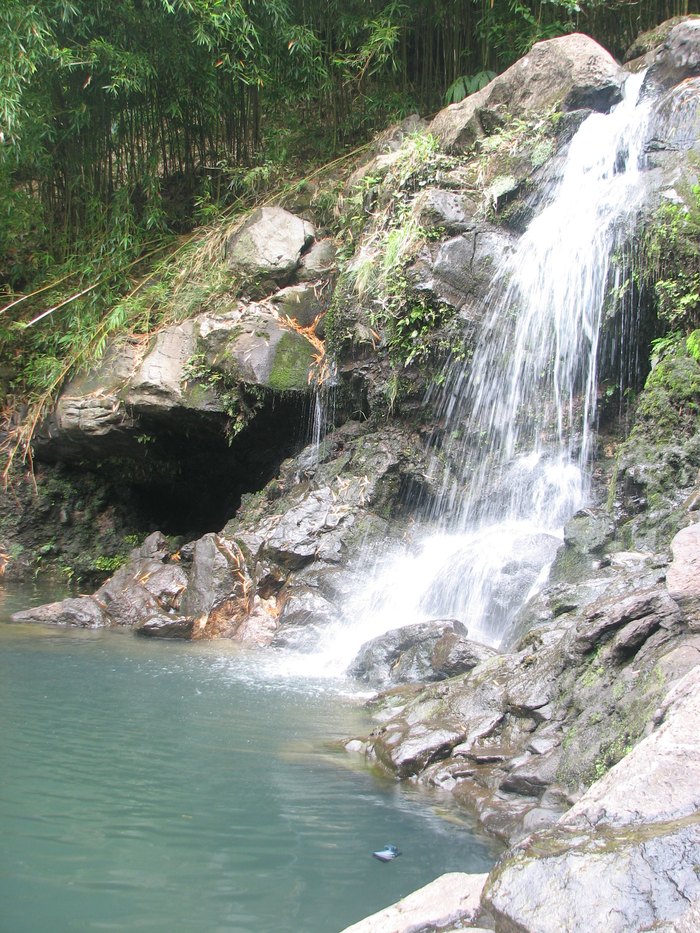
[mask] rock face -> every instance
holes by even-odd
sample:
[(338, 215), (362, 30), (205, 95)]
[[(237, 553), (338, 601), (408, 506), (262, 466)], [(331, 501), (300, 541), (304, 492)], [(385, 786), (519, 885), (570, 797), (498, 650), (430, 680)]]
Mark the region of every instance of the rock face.
[(89, 628), (108, 626), (138, 627), (179, 609), (182, 596), (187, 584), (187, 573), (178, 563), (166, 563), (169, 554), (167, 541), (158, 531), (148, 537), (139, 548), (133, 550), (127, 562), (92, 596), (69, 599), (17, 613), (13, 617), (14, 621), (35, 622)]
[[(483, 659), (470, 670), (411, 697), (387, 695), (388, 714), (365, 744), (366, 754), (396, 775), (446, 789), (469, 807), (492, 833), (511, 841), (556, 820), (578, 794), (625, 754), (650, 726), (665, 692), (700, 661), (699, 646), (692, 619), (671, 596), (664, 580), (666, 573), (646, 563), (622, 560), (608, 566), (601, 596), (578, 605), (574, 599), (565, 610), (542, 621), (516, 644), (513, 653)], [(388, 646), (380, 639), (366, 648), (368, 673), (387, 686), (399, 633), (392, 633)], [(669, 586), (700, 551), (695, 534), (684, 528), (673, 542), (674, 560), (668, 571)], [(383, 662), (375, 675), (370, 664), (375, 652)], [(562, 605), (561, 584), (552, 586), (553, 598)], [(363, 653), (355, 662), (356, 672), (362, 674)]]
[(229, 417), (247, 419), (246, 407), (237, 400), (236, 391), (308, 394), (318, 354), (318, 346), (282, 321), (274, 307), (266, 304), (240, 303), (233, 310), (220, 314), (204, 314), (160, 331), (150, 346), (142, 347), (125, 341), (111, 346), (96, 370), (71, 381), (61, 393), (54, 411), (35, 441), (38, 456), (75, 460), (88, 454), (104, 456), (143, 454), (142, 438), (160, 431), (206, 435), (221, 434)]
[(696, 739), (700, 718), (700, 668), (695, 668), (678, 682), (656, 715), (657, 728), (601, 779), (550, 830), (536, 835), (511, 851), (491, 875), (485, 894), (485, 903), (495, 915), (497, 930), (552, 931), (582, 929), (594, 931), (623, 931), (647, 929), (681, 919), (692, 902), (700, 898), (700, 880), (694, 868), (700, 851), (700, 746)]
[(556, 105), (563, 110), (592, 109), (606, 111), (619, 100), (623, 73), (612, 57), (586, 35), (573, 34), (535, 44), (528, 54), (478, 92), (440, 112), (431, 123), (429, 129), (447, 151), (461, 151), (473, 144), (480, 136), (489, 135), (495, 127), (502, 124), (506, 112), (512, 118), (535, 110), (541, 113)]

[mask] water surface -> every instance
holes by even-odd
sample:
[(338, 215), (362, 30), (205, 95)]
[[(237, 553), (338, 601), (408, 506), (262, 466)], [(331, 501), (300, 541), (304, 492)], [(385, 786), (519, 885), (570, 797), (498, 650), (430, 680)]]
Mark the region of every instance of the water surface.
[[(332, 933), (399, 898), (446, 871), (484, 871), (491, 865), (498, 851), (451, 808), (449, 795), (431, 795), (372, 776), (357, 757), (337, 749), (337, 740), (368, 730), (362, 705), (329, 682), (266, 680), (251, 673), (251, 659), (217, 643), (198, 644), (149, 641), (124, 632), (87, 632), (5, 623), (0, 624), (0, 834), (0, 929), (14, 933), (71, 930), (234, 931), (241, 933)], [(386, 865), (372, 858), (370, 853), (388, 843), (399, 845), (403, 856)]]

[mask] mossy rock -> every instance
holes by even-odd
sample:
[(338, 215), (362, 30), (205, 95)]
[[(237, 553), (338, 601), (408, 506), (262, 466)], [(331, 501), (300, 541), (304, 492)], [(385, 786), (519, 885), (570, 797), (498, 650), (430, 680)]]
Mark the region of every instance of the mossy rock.
[(293, 391), (308, 391), (309, 375), (314, 362), (314, 349), (311, 343), (299, 334), (290, 331), (283, 334), (276, 346), (272, 368), (266, 381), (268, 387), (274, 391), (282, 392)]

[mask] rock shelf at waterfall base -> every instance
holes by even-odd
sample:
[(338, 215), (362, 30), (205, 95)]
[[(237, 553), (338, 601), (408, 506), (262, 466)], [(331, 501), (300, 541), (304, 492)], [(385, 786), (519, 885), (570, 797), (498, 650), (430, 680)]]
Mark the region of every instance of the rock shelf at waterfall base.
[[(243, 265), (251, 290), (225, 312), (207, 313), (161, 333), (149, 348), (122, 342), (109, 348), (100, 368), (68, 384), (36, 440), (38, 490), (76, 459), (88, 470), (91, 457), (138, 463), (146, 490), (182, 446), (206, 493), (210, 530), (187, 540), (191, 526), (155, 530), (152, 510), (138, 545), (97, 592), (18, 612), (15, 621), (84, 627), (125, 626), (144, 638), (236, 639), (270, 675), (350, 678), (351, 688), (381, 690), (369, 703), (377, 724), (370, 735), (348, 736), (347, 753), (394, 778), (448, 793), (509, 848), (488, 876), (451, 875), (352, 929), (354, 933), (492, 927), (502, 932), (696, 930), (700, 900), (700, 358), (697, 307), (666, 320), (671, 255), (644, 267), (658, 240), (697, 218), (700, 147), (700, 20), (691, 18), (667, 26), (641, 59), (622, 67), (590, 38), (574, 34), (543, 42), (486, 88), (439, 113), (429, 128), (414, 118), (381, 137), (346, 182), (345, 202), (356, 228), (354, 256), (341, 260), (325, 231), (279, 207), (258, 211), (227, 243), (222, 265)], [(87, 518), (53, 491), (41, 513), (52, 529), (115, 528), (128, 512), (129, 497)], [(329, 421), (310, 385), (323, 338), (334, 349), (335, 416)], [(317, 410), (313, 444), (295, 443), (291, 424), (296, 404)], [(19, 543), (37, 539), (31, 506), (2, 531)], [(382, 313), (398, 295), (417, 315), (408, 332)], [(241, 419), (220, 468), (205, 461), (218, 456), (235, 400)], [(392, 268), (385, 257), (400, 238), (400, 263)], [(299, 305), (296, 328), (277, 310)], [(146, 428), (155, 452), (150, 460), (142, 452)], [(170, 492), (189, 497), (182, 475)], [(235, 496), (226, 485), (226, 470), (235, 473)]]

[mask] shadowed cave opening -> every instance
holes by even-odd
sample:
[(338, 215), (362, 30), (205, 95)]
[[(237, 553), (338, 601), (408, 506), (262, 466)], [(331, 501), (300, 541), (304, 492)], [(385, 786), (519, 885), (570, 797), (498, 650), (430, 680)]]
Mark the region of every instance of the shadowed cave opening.
[[(220, 414), (192, 417), (184, 413), (166, 420), (144, 417), (139, 418), (139, 433), (118, 447), (105, 445), (101, 450), (92, 449), (90, 458), (67, 455), (40, 458), (60, 464), (60, 473), (74, 490), (91, 489), (101, 504), (100, 509), (108, 511), (116, 531), (142, 536), (156, 530), (175, 538), (191, 540), (211, 531), (220, 531), (234, 515), (244, 494), (258, 492), (278, 473), (281, 463), (309, 443), (311, 410), (309, 399), (298, 394), (269, 394), (260, 401), (254, 415), (242, 429), (231, 436), (230, 426)], [(81, 521), (82, 507), (80, 492), (74, 500), (75, 521)]]
[[(139, 464), (129, 485), (135, 520), (147, 531), (158, 529), (167, 535), (191, 539), (212, 531), (219, 531), (234, 516), (244, 494), (258, 492), (276, 475), (283, 460), (299, 451), (308, 442), (309, 400), (294, 394), (268, 396), (249, 423), (233, 436), (227, 437), (220, 424), (211, 425), (210, 430), (192, 429), (185, 424), (180, 428), (154, 426), (152, 448)], [(150, 426), (143, 421), (144, 432), (148, 435)]]

